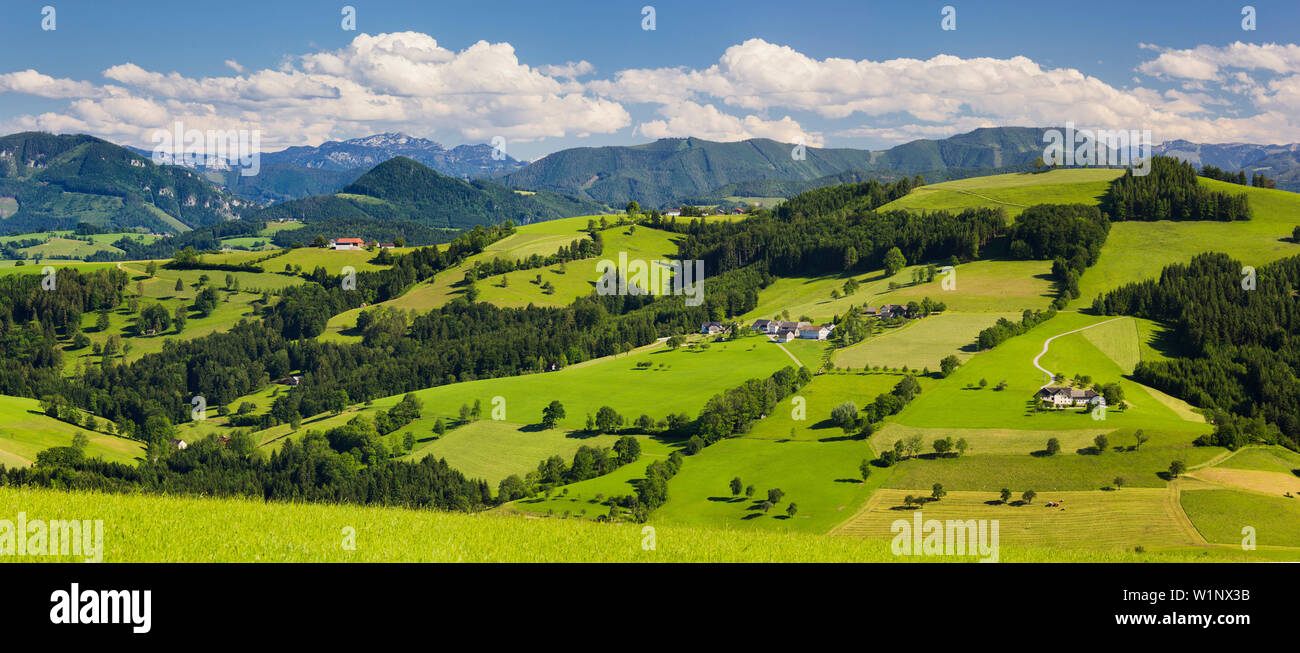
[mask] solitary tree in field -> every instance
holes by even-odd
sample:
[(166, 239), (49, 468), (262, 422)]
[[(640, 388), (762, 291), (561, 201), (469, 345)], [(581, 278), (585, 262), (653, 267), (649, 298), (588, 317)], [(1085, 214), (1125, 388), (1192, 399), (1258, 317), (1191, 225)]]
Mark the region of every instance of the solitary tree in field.
[(739, 496), (743, 489), (743, 485), (741, 479), (738, 477), (736, 477), (731, 480), (730, 485), (730, 489), (733, 496)]
[(768, 499), (771, 503), (775, 504), (780, 502), (784, 496), (784, 492), (778, 488), (773, 488), (768, 490)]
[(860, 465), (859, 470), (863, 481), (866, 481), (869, 477), (871, 473), (871, 465), (869, 460), (863, 459)]
[(745, 493), (746, 497), (752, 497), (755, 492), (755, 487), (752, 485), (748, 485), (745, 489)]
[(1117, 476), (1113, 481), (1114, 486), (1118, 489), (1122, 487), (1126, 480), (1121, 476)]
[(183, 291), (184, 285), (182, 279), (178, 278), (173, 289), (177, 292)]
[(1099, 434), (1094, 439), (1094, 443), (1098, 453), (1105, 453), (1109, 442), (1105, 434)]
[(1138, 429), (1135, 434), (1136, 445), (1134, 446), (1135, 450), (1140, 449), (1141, 446), (1149, 440), (1149, 437), (1145, 435), (1142, 429)]
[(970, 446), (965, 438), (959, 438), (955, 444), (955, 448), (959, 456), (960, 455), (964, 455), (968, 449), (969, 450)]
[(557, 400), (553, 400), (544, 408), (542, 418), (542, 426), (547, 429), (553, 429), (556, 425), (559, 419), (565, 418), (566, 414), (563, 405)]
[(440, 437), (445, 434), (446, 430), (446, 426), (444, 420), (438, 417), (435, 422), (433, 427), (433, 431), (436, 435)]
[(1012, 496), (1011, 490), (1005, 488), (1000, 491), (1001, 500), (1003, 504), (1009, 503)]
[(1186, 472), (1186, 463), (1180, 460), (1175, 460), (1170, 464), (1169, 471), (1170, 475), (1174, 478), (1176, 478), (1180, 475)]
[(934, 483), (932, 490), (931, 498), (936, 501), (940, 500), (946, 495), (946, 491), (940, 483)]
[(760, 505), (760, 509), (765, 513), (769, 512), (774, 505), (771, 501), (763, 501)]
[(796, 515), (798, 511), (797, 504), (793, 503), (788, 504), (786, 511), (788, 517), (792, 518)]
[(1026, 503), (1032, 503), (1033, 499), (1037, 496), (1035, 491), (1031, 490), (1028, 490), (1023, 493), (1022, 500)]
[(954, 355), (950, 355), (943, 358), (940, 362), (940, 369), (941, 377), (947, 378), (955, 369), (961, 365), (960, 360)]
[(1060, 452), (1061, 446), (1059, 441), (1057, 438), (1053, 437), (1047, 441), (1046, 449), (1047, 455), (1055, 455)]

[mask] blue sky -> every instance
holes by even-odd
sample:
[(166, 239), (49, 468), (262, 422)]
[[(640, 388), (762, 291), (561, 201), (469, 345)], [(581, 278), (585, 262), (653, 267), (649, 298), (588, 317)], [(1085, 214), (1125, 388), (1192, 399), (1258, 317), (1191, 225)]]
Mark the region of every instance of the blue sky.
[[(1300, 2), (1255, 2), (1256, 30), (1242, 30), (1242, 2), (890, 2), (561, 2), (231, 1), (215, 3), (7, 1), (0, 14), (0, 130), (82, 131), (147, 147), (150, 132), (178, 121), (197, 128), (259, 128), (266, 149), (397, 130), (455, 145), (503, 136), (514, 156), (530, 159), (564, 147), (645, 142), (656, 137), (693, 135), (720, 140), (762, 136), (817, 145), (879, 148), (920, 137), (939, 137), (986, 125), (1075, 123), (1100, 127), (1151, 128), (1158, 139), (1181, 138), (1208, 141), (1300, 141), (1300, 50)], [(340, 10), (346, 3), (356, 8), (357, 31), (342, 30)], [(944, 5), (956, 7), (956, 31), (939, 29)], [(656, 30), (643, 30), (641, 7), (654, 6)], [(41, 30), (45, 5), (55, 7), (56, 30)]]

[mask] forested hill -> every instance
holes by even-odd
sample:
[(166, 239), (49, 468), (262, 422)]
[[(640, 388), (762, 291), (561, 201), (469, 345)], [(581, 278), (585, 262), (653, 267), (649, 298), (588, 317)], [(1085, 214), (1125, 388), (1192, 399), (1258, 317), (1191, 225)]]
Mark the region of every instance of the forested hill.
[(74, 228), (80, 221), (115, 231), (139, 226), (151, 231), (178, 233), (194, 227), (218, 223), (239, 215), (251, 207), (251, 203), (222, 191), (191, 170), (173, 166), (160, 166), (133, 151), (91, 136), (27, 132), (0, 137), (0, 197), (13, 197), (19, 208), (0, 223), (0, 233), (14, 233)]
[(605, 213), (609, 210), (605, 205), (548, 192), (522, 193), (489, 181), (466, 181), (442, 175), (422, 164), (406, 157), (396, 157), (378, 165), (336, 194), (315, 196), (271, 206), (257, 213), (257, 219), (295, 218), (310, 222), (333, 218), (369, 218), (381, 220), (407, 220), (432, 227), (460, 229), (479, 224), (492, 224), (509, 220), (522, 224), (548, 219)]
[[(650, 208), (685, 198), (716, 195), (715, 190), (745, 182), (772, 181), (809, 182), (851, 171), (871, 171), (877, 177), (882, 170), (905, 175), (959, 168), (992, 170), (1029, 164), (1042, 155), (1044, 128), (986, 128), (942, 140), (917, 140), (883, 151), (804, 147), (802, 160), (792, 156), (795, 145), (762, 139), (723, 143), (693, 138), (660, 140), (643, 145), (569, 149), (551, 154), (522, 169), (500, 177), (502, 181), (516, 187), (568, 193), (620, 206), (633, 199)], [(796, 184), (781, 189), (797, 192), (808, 187)], [(735, 194), (745, 195), (748, 189), (737, 185)]]
[(1295, 289), (1300, 287), (1300, 257), (1281, 259), (1252, 270), (1222, 253), (1208, 253), (1195, 256), (1189, 264), (1173, 264), (1162, 271), (1160, 279), (1133, 283), (1096, 298), (1092, 309), (1101, 314), (1132, 315), (1169, 323), (1186, 357), (1138, 364), (1133, 376), (1139, 381), (1183, 399), (1196, 406), (1217, 412), (1212, 443), (1234, 448), (1248, 443), (1279, 443), (1300, 451), (1300, 311)]

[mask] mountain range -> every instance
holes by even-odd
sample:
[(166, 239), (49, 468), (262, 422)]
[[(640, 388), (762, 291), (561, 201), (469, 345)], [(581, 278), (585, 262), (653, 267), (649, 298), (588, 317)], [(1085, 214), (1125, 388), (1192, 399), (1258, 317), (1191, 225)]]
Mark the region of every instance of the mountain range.
[[(384, 133), (341, 141), (329, 141), (316, 146), (293, 146), (280, 151), (263, 153), (260, 159), (261, 168), (257, 175), (242, 176), (239, 171), (222, 165), (202, 169), (203, 174), (214, 183), (224, 186), (232, 193), (261, 204), (268, 204), (332, 192), (352, 182), (376, 165), (400, 156), (419, 162), (444, 175), (468, 179), (523, 168), (526, 164), (503, 153), (495, 155), (495, 148), (486, 144), (460, 145), (449, 149), (434, 141), (399, 133)], [(130, 148), (143, 156), (151, 156), (153, 152), (140, 148)]]
[(917, 140), (882, 151), (835, 148), (801, 148), (767, 139), (754, 139), (722, 143), (693, 138), (660, 140), (642, 145), (568, 149), (548, 155), (517, 171), (496, 175), (497, 179), (510, 186), (570, 194), (620, 207), (633, 199), (648, 207), (661, 207), (686, 197), (699, 197), (728, 185), (761, 180), (808, 182), (856, 170), (872, 176), (908, 174), (952, 168), (1000, 169), (1030, 164), (1043, 153), (1042, 128), (982, 128), (943, 140)]
[(309, 222), (333, 219), (371, 219), (408, 221), (431, 227), (457, 229), (512, 220), (517, 224), (564, 217), (604, 213), (610, 210), (603, 205), (547, 191), (523, 192), (486, 180), (469, 181), (441, 174), (421, 163), (402, 155), (379, 164), (336, 193), (309, 197), (273, 205), (253, 214), (253, 218), (270, 220), (292, 218)]
[[(518, 223), (617, 210), (633, 199), (648, 208), (674, 206), (679, 203), (728, 204), (752, 197), (781, 198), (815, 188), (877, 178), (885, 181), (920, 174), (928, 181), (1028, 170), (1043, 153), (1045, 128), (984, 128), (948, 138), (918, 140), (880, 151), (839, 148), (802, 148), (766, 139), (719, 143), (695, 138), (664, 139), (640, 145), (566, 149), (526, 165), (514, 159), (494, 159), (487, 144), (447, 149), (430, 140), (392, 133), (264, 154), (259, 174), (243, 178), (238, 170), (194, 169), (153, 163), (148, 156), (95, 137), (27, 132), (0, 138), (0, 234), (72, 228), (81, 221), (108, 229), (140, 229), (173, 233), (242, 217), (408, 221), (443, 230), (511, 219)], [(1300, 145), (1204, 144), (1173, 140), (1155, 147), (1153, 152), (1231, 171), (1262, 172), (1275, 179), (1279, 188), (1300, 192)]]

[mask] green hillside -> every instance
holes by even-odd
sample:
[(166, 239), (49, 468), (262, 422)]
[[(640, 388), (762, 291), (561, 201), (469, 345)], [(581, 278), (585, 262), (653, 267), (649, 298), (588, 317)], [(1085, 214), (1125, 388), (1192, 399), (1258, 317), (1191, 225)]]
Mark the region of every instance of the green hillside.
[(149, 159), (117, 145), (89, 136), (27, 132), (0, 137), (0, 196), (14, 198), (19, 210), (0, 221), (0, 232), (16, 233), (74, 228), (78, 222), (85, 222), (110, 230), (139, 227), (152, 231), (178, 233), (197, 226), (217, 223), (236, 217), (252, 206), (250, 202), (221, 191), (197, 173), (180, 167), (156, 165)]
[(255, 217), (263, 220), (298, 219), (310, 222), (334, 218), (372, 218), (391, 221), (402, 220), (440, 228), (465, 228), (480, 224), (494, 224), (510, 220), (518, 224), (577, 215), (587, 215), (605, 212), (605, 207), (594, 202), (574, 199), (553, 193), (520, 193), (495, 183), (484, 181), (469, 182), (440, 174), (426, 166), (406, 157), (396, 157), (378, 165), (335, 194), (315, 196), (274, 205), (258, 212)]

